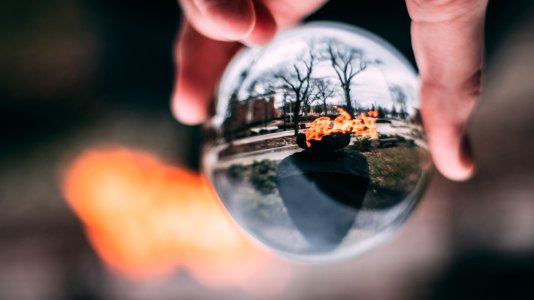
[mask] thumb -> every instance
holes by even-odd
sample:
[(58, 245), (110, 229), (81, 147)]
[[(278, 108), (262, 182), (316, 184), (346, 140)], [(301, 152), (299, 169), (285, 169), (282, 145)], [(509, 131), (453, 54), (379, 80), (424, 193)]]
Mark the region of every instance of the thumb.
[(483, 30), (487, 0), (460, 0), (443, 2), (426, 0), (406, 0), (409, 13), (412, 20), (412, 41), (421, 79), (421, 111), (433, 160), (438, 170), (449, 179), (461, 181), (471, 177), (475, 169), (468, 138), (465, 134), (468, 121), (478, 99), (479, 94), (483, 47)]

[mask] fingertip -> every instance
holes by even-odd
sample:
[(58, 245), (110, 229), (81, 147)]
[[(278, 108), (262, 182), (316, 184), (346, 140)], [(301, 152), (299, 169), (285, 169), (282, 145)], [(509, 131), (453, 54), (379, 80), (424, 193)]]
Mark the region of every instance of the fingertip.
[(171, 102), (171, 111), (176, 120), (185, 125), (193, 126), (198, 125), (206, 121), (208, 115), (207, 108), (203, 107), (202, 103), (190, 97), (182, 96), (178, 92), (173, 95)]
[(211, 27), (221, 35), (225, 39), (234, 41), (244, 39), (250, 35), (254, 28), (256, 20), (255, 17), (254, 6), (251, 0), (235, 0), (231, 1), (211, 0), (196, 0), (197, 6), (207, 22), (212, 23)]
[(421, 105), (421, 112), (428, 140), (428, 144), (434, 164), (439, 172), (448, 179), (459, 182), (468, 180), (475, 174), (476, 170), (473, 154), (469, 137), (466, 131), (468, 121), (477, 97), (468, 91), (452, 89), (439, 84), (429, 84), (426, 80), (421, 85), (420, 96), (422, 100)]
[[(448, 153), (434, 151), (434, 162), (439, 172), (445, 177), (453, 181), (461, 182), (466, 181), (473, 177), (476, 172), (476, 166), (473, 159), (469, 141), (465, 136), (462, 141), (459, 148), (457, 149), (456, 153)], [(454, 149), (450, 149), (450, 152), (454, 151)]]
[(448, 166), (444, 167), (438, 167), (438, 169), (442, 175), (449, 179), (453, 181), (459, 182), (463, 182), (468, 180), (474, 176), (475, 172), (475, 166), (472, 162), (468, 164), (462, 164), (461, 166), (455, 167)]

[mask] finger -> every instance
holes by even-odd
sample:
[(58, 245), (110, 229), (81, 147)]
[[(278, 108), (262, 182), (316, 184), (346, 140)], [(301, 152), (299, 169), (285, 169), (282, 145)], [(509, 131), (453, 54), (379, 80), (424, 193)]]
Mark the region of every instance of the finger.
[(271, 40), (275, 33), (277, 29), (277, 25), (273, 16), (267, 7), (263, 3), (259, 1), (255, 1), (254, 6), (256, 21), (253, 30), (249, 36), (242, 41), (247, 44), (264, 44)]
[(235, 41), (244, 39), (249, 36), (253, 29), (256, 21), (255, 17), (254, 6), (251, 0), (179, 0), (187, 19), (197, 31), (212, 39), (226, 41)]
[(229, 60), (242, 45), (234, 42), (224, 42), (212, 40), (195, 31), (189, 23), (184, 23), (181, 30), (177, 43), (175, 54), (177, 65), (177, 73), (175, 87), (172, 98), (172, 111), (177, 120), (185, 124), (192, 125), (198, 124), (204, 122), (208, 116), (209, 112), (209, 105), (213, 95), (213, 89), (216, 83)]
[(275, 19), (276, 23), (279, 28), (286, 28), (292, 26), (321, 7), (328, 0), (301, 0), (297, 1), (293, 0), (259, 0), (271, 13)]
[(482, 65), (483, 41), (483, 29), (487, 0), (459, 0), (443, 1), (417, 0), (406, 0), (409, 13), (412, 20), (412, 37), (413, 47), (420, 73), (421, 83), (421, 111), (433, 159), (438, 170), (449, 179), (456, 180), (467, 180), (474, 172), (474, 165), (467, 137), (465, 133), (468, 120), (478, 98), (480, 85), (480, 72)]

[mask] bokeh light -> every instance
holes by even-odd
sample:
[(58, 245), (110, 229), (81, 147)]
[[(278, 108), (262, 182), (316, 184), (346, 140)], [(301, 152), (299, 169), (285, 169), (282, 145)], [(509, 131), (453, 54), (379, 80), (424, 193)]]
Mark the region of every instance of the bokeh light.
[[(89, 149), (77, 156), (65, 171), (63, 183), (63, 192), (71, 207), (84, 224), (89, 238), (94, 248), (108, 266), (119, 274), (134, 279), (158, 278), (166, 276), (180, 268), (187, 269), (198, 281), (210, 286), (237, 286), (257, 292), (260, 287), (251, 282), (276, 264), (265, 252), (259, 251), (240, 233), (227, 217), (203, 178), (198, 174), (187, 169), (165, 164), (151, 153), (119, 147)], [(275, 287), (277, 282), (283, 284), (285, 276), (281, 269), (278, 280), (270, 280)]]

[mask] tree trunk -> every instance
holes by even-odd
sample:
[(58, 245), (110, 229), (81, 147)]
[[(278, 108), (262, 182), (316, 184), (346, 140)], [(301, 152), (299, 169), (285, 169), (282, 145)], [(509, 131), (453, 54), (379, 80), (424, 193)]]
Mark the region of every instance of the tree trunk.
[(352, 117), (354, 117), (354, 110), (352, 104), (352, 102), (350, 96), (350, 87), (344, 86), (343, 91), (344, 89), (344, 94), (346, 103), (347, 111), (351, 116)]
[(283, 119), (283, 129), (285, 132), (286, 128), (286, 108), (287, 110), (286, 103), (286, 99), (284, 94), (283, 103), (283, 111), (282, 115)]
[(297, 99), (295, 103), (294, 111), (293, 112), (294, 132), (295, 136), (297, 136), (299, 132), (299, 118), (300, 104), (300, 100)]

